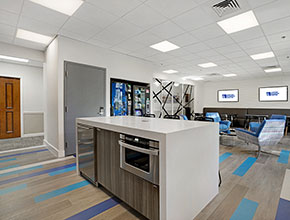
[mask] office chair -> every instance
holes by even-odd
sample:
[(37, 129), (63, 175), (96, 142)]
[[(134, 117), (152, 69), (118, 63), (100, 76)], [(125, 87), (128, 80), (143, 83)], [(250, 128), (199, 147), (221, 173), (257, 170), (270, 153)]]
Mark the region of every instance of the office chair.
[(143, 117), (155, 118), (156, 117), (155, 114), (147, 114), (143, 115)]
[[(249, 126), (250, 130), (250, 131), (255, 132), (257, 132), (258, 128), (260, 127), (261, 123), (257, 122), (250, 122)], [(274, 119), (278, 119), (285, 120), (286, 122), (287, 117), (284, 115), (279, 115), (273, 114), (270, 119), (270, 120)]]
[(212, 118), (214, 122), (219, 122), (219, 130), (221, 134), (222, 132), (228, 134), (230, 134), (230, 129), (231, 121), (222, 121), (220, 116), (218, 112), (207, 112), (206, 114), (206, 118)]
[(180, 120), (180, 117), (177, 115), (166, 115), (165, 114), (164, 119), (171, 119)]

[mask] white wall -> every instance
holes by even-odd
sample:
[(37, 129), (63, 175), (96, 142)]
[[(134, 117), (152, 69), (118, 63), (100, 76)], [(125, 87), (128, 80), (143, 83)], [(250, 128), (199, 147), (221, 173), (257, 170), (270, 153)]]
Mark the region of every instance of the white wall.
[(24, 125), (24, 121), (25, 114), (43, 114), (44, 109), (43, 102), (43, 68), (29, 66), (10, 63), (0, 62), (0, 76), (5, 76), (12, 77), (21, 78), (21, 95), (22, 99), (21, 108), (21, 114), (22, 112), (21, 119), (22, 135), (25, 133), (23, 128), (29, 125)]
[[(199, 97), (198, 95), (196, 99), (201, 100), (201, 106), (200, 104), (197, 111), (202, 112), (203, 107), (217, 107), (240, 108), (290, 108), (290, 104), (288, 100), (288, 102), (259, 102), (258, 97), (258, 87), (277, 86), (283, 86), (288, 85), (290, 90), (290, 76), (286, 77), (287, 76), (282, 76), (278, 77), (273, 77), (257, 79), (241, 80), (210, 82), (204, 83), (204, 86), (200, 88), (199, 93)], [(223, 89), (239, 89), (240, 96), (239, 99), (240, 101), (236, 103), (217, 103), (217, 90), (221, 90)]]
[[(45, 136), (47, 141), (56, 148), (59, 150), (59, 156), (64, 156), (64, 98), (63, 90), (64, 92), (64, 61), (68, 61), (90, 65), (101, 67), (107, 69), (106, 96), (106, 114), (110, 115), (110, 78), (119, 78), (128, 80), (152, 83), (153, 73), (158, 71), (159, 67), (149, 62), (136, 58), (124, 55), (75, 40), (64, 37), (60, 36), (48, 47), (46, 54), (46, 75), (54, 75), (46, 79), (46, 85), (58, 85), (58, 89), (54, 90), (52, 94), (46, 96), (51, 99), (46, 103), (51, 103), (54, 105), (53, 109), (47, 109), (46, 121), (49, 122), (46, 127), (47, 132), (51, 132)], [(49, 88), (46, 88), (46, 92), (49, 93)], [(58, 60), (51, 59), (56, 56)], [(53, 110), (53, 114), (48, 112)], [(58, 111), (56, 116), (56, 107)], [(57, 98), (55, 93), (57, 90)], [(50, 130), (56, 131), (52, 133)]]

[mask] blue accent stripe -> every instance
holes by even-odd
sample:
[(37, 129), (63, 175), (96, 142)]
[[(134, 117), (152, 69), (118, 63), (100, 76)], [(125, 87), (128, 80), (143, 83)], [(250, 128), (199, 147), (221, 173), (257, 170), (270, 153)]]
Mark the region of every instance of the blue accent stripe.
[(13, 192), (24, 189), (27, 187), (27, 184), (19, 184), (21, 185), (12, 186), (14, 187), (5, 188), (0, 190), (0, 196)]
[(252, 220), (255, 214), (256, 210), (258, 206), (258, 203), (251, 200), (246, 199), (244, 198), (239, 205), (230, 219), (231, 220)]
[(39, 150), (27, 152), (20, 153), (8, 155), (2, 156), (0, 156), (0, 159), (10, 157), (19, 156), (29, 154), (41, 152), (46, 151), (48, 151), (48, 149), (42, 149), (40, 150)]
[(221, 163), (233, 154), (231, 153), (227, 153), (229, 152), (225, 153), (220, 156), (219, 157), (219, 163)]
[(247, 172), (252, 166), (256, 161), (257, 159), (253, 157), (248, 157), (233, 173), (234, 175), (243, 176), (247, 173)]
[(64, 169), (56, 171), (49, 173), (49, 176), (53, 176), (61, 174), (72, 171), (75, 171), (76, 170), (76, 166), (72, 166), (74, 167), (71, 167)]
[(284, 220), (289, 219), (290, 213), (290, 201), (280, 198), (278, 207), (275, 220)]
[(289, 154), (290, 156), (290, 151), (286, 150), (281, 150), (280, 155), (277, 161), (278, 163), (287, 164), (288, 164)]
[(43, 168), (43, 166), (41, 165), (32, 167), (29, 168), (21, 169), (14, 171), (9, 172), (1, 174), (0, 173), (0, 177), (8, 176), (11, 175), (18, 174), (33, 170)]
[(0, 171), (3, 170), (9, 169), (17, 167), (19, 167), (19, 165), (11, 165), (9, 166), (0, 168)]
[(17, 158), (12, 158), (10, 159), (0, 160), (0, 163), (10, 162), (11, 161), (15, 161), (16, 159)]
[(104, 201), (81, 212), (66, 219), (67, 220), (87, 220), (93, 218), (93, 217), (98, 215), (107, 210), (119, 204), (120, 202), (115, 198), (111, 198), (109, 199)]
[(53, 198), (58, 196), (69, 192), (80, 188), (88, 185), (89, 183), (89, 182), (85, 180), (65, 187), (49, 192), (35, 197), (34, 200), (37, 203)]
[(49, 170), (44, 170), (37, 172), (29, 174), (28, 174), (21, 176), (12, 178), (5, 180), (0, 181), (0, 186), (5, 184), (15, 182), (21, 180), (23, 180), (33, 177), (45, 174), (59, 170), (67, 168), (74, 166), (75, 166), (75, 163), (71, 164), (69, 164), (67, 165), (54, 168), (48, 169)]

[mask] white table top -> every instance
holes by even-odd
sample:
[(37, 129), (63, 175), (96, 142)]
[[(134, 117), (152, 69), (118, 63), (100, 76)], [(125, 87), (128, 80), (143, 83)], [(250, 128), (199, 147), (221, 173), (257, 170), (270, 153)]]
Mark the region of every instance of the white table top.
[(113, 116), (109, 117), (99, 117), (77, 118), (77, 122), (97, 127), (99, 126), (106, 125), (106, 127), (110, 126), (115, 127), (120, 127), (133, 129), (146, 131), (156, 133), (164, 134), (168, 134), (196, 128), (212, 125), (214, 123), (210, 122), (189, 121), (181, 120), (164, 119), (156, 118), (150, 118), (130, 116)]

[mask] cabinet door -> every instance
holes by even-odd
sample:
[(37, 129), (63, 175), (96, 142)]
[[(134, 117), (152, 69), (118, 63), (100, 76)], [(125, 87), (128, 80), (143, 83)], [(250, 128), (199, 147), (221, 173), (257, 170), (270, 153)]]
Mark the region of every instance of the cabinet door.
[(97, 164), (98, 172), (98, 182), (108, 190), (127, 204), (142, 214), (146, 217), (152, 220), (159, 220), (159, 187), (135, 175), (120, 168), (120, 147), (118, 142), (120, 137), (119, 133), (114, 132), (105, 130), (99, 130), (97, 135), (97, 156), (98, 166)]

